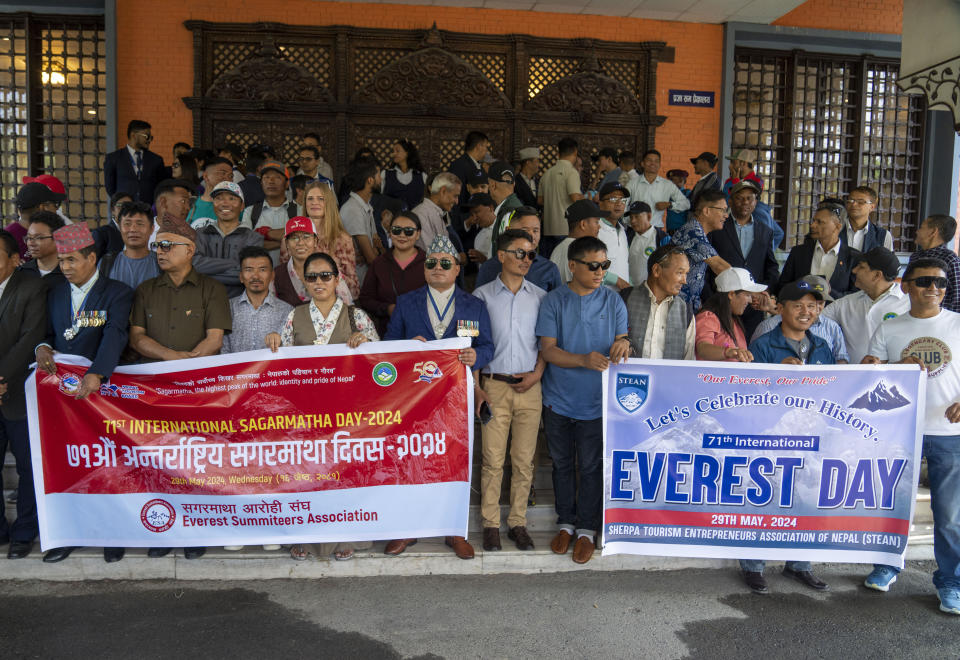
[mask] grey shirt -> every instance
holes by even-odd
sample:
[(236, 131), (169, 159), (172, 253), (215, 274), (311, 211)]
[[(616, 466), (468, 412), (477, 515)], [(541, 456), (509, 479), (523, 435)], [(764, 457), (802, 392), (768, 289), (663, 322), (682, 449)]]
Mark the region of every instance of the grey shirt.
[(229, 334), (225, 335), (221, 352), (225, 354), (256, 350), (266, 348), (265, 339), (268, 333), (280, 333), (287, 318), (293, 307), (285, 302), (279, 300), (273, 293), (269, 293), (259, 308), (255, 309), (249, 299), (246, 290), (242, 294), (229, 300), (234, 330)]

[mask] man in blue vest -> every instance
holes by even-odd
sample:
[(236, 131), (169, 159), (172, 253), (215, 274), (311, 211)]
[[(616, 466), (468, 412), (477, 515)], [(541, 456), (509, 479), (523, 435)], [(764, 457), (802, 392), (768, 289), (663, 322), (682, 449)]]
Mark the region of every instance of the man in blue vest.
[(852, 248), (864, 253), (876, 247), (882, 247), (893, 251), (893, 241), (892, 234), (869, 221), (870, 215), (876, 208), (878, 196), (875, 190), (867, 186), (858, 186), (851, 191), (845, 201), (845, 206), (848, 216), (848, 223), (841, 235), (841, 240), (845, 242)]
[[(456, 279), (460, 270), (457, 260), (457, 250), (447, 236), (440, 235), (431, 240), (424, 263), (426, 286), (398, 297), (395, 307), (383, 340), (416, 339), (426, 341), (457, 337), (471, 337), (471, 347), (460, 350), (460, 362), (478, 371), (489, 363), (494, 354), (491, 323), (485, 304), (479, 299), (456, 286)], [(472, 559), (475, 551), (463, 536), (447, 536), (445, 542), (462, 559)], [(399, 555), (408, 547), (416, 543), (418, 539), (395, 539), (386, 544), (385, 555)], [(475, 388), (475, 395), (480, 402), (486, 398), (482, 390)]]
[[(65, 225), (53, 233), (61, 270), (66, 279), (51, 288), (47, 296), (47, 335), (45, 341), (35, 348), (38, 367), (49, 375), (57, 374), (54, 352), (87, 357), (91, 362), (74, 397), (81, 400), (98, 391), (102, 382), (110, 377), (117, 365), (128, 338), (128, 321), (134, 290), (121, 282), (109, 279), (98, 273), (94, 239), (86, 224)], [(68, 558), (75, 547), (52, 548), (43, 558), (43, 562), (52, 563)], [(120, 561), (124, 554), (124, 548), (104, 548), (104, 559), (108, 562)]]

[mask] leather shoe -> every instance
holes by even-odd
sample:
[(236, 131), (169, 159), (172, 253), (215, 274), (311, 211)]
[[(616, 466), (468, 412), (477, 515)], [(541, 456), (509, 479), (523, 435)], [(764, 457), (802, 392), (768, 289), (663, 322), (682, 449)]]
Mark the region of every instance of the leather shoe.
[[(466, 539), (461, 536), (449, 536), (442, 541), (452, 548), (455, 555), (461, 559), (473, 559), (473, 546), (468, 543)], [(499, 536), (499, 531), (496, 535)]]
[(519, 550), (531, 550), (535, 548), (532, 540), (529, 535), (525, 526), (514, 526), (508, 532), (508, 538), (514, 542)]
[(820, 580), (809, 571), (796, 571), (788, 568), (784, 568), (783, 573), (784, 576), (794, 579), (811, 588), (820, 591), (824, 591), (829, 589), (829, 585)]
[(33, 542), (12, 541), (11, 540), (7, 555), (7, 559), (19, 559), (26, 558), (30, 553), (33, 546)]
[(573, 556), (573, 562), (580, 564), (586, 564), (591, 558), (595, 549), (595, 543), (593, 539), (585, 536), (578, 537), (574, 545)]
[(492, 527), (485, 527), (483, 530), (483, 537), (482, 546), (484, 551), (497, 551), (502, 550), (500, 539), (499, 529)]
[(189, 560), (198, 559), (202, 557), (205, 553), (207, 549), (206, 547), (184, 547), (184, 557)]
[(44, 555), (42, 561), (45, 563), (54, 563), (59, 562), (69, 557), (73, 550), (78, 549), (75, 547), (61, 547), (52, 549)]
[(761, 594), (765, 594), (769, 591), (767, 583), (761, 572), (749, 571), (743, 571), (743, 577), (744, 581), (749, 588), (755, 593)]
[(161, 548), (150, 548), (147, 553), (147, 556), (151, 558), (161, 558), (166, 556), (171, 552), (172, 548), (166, 547)]
[(125, 548), (105, 548), (103, 550), (104, 561), (108, 563), (118, 562), (118, 561), (122, 560), (125, 554)]
[(384, 554), (395, 556), (399, 555), (405, 551), (409, 547), (415, 545), (418, 541), (418, 539), (396, 539), (388, 542), (384, 550)]
[(567, 530), (561, 529), (554, 537), (551, 541), (550, 546), (552, 551), (556, 554), (562, 555), (567, 553), (570, 544), (573, 537)]

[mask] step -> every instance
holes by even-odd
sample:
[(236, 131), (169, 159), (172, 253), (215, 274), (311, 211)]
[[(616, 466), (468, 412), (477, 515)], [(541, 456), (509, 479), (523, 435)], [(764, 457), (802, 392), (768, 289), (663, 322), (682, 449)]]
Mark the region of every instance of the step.
[[(528, 574), (580, 571), (675, 570), (698, 568), (737, 570), (737, 561), (727, 559), (707, 559), (620, 555), (601, 557), (599, 551), (586, 565), (574, 564), (569, 554), (560, 557), (548, 550), (552, 532), (531, 533), (536, 550), (521, 552), (505, 539), (502, 552), (484, 552), (476, 545), (476, 559), (466, 561), (456, 558), (440, 539), (424, 539), (398, 557), (383, 556), (384, 542), (376, 543), (371, 550), (357, 551), (354, 560), (344, 561), (311, 557), (304, 561), (293, 561), (286, 551), (265, 551), (258, 547), (248, 547), (238, 553), (212, 547), (200, 560), (185, 560), (179, 548), (163, 559), (146, 558), (146, 549), (129, 549), (123, 561), (110, 564), (104, 563), (101, 549), (83, 548), (76, 551), (67, 559), (55, 564), (44, 564), (38, 545), (27, 559), (13, 561), (0, 559), (0, 579), (61, 581), (174, 579), (185, 580), (236, 580), (390, 576)], [(915, 544), (911, 543), (906, 552), (906, 561), (929, 561), (933, 559), (932, 544)], [(869, 573), (868, 565), (851, 565), (850, 572)]]

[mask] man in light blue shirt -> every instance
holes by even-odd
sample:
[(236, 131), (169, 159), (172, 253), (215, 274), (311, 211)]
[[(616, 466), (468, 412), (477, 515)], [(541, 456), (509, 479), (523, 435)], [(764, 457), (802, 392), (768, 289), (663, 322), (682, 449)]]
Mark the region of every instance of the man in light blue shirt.
[(483, 525), (483, 548), (488, 551), (501, 549), (499, 534), (500, 520), (500, 496), (507, 443), (512, 431), (510, 451), (512, 469), (508, 534), (520, 550), (531, 550), (534, 546), (526, 529), (526, 508), (533, 477), (533, 464), (541, 415), (542, 401), (540, 381), (546, 365), (539, 352), (536, 327), (540, 303), (548, 293), (525, 278), (537, 254), (534, 238), (524, 230), (507, 229), (498, 237), (495, 257), (502, 265), (501, 273), (496, 279), (476, 289), (474, 295), (484, 301), (490, 316), (494, 346), (494, 357), (481, 372), (481, 386), (489, 400), (492, 417), (482, 428), (481, 514)]
[[(573, 240), (568, 249), (569, 266), (572, 278), (568, 284), (549, 293), (541, 304), (536, 330), (547, 366), (543, 380), (544, 424), (548, 447), (553, 463), (553, 483), (560, 530), (551, 542), (552, 552), (564, 555), (575, 537), (573, 560), (579, 564), (589, 561), (595, 547), (595, 535), (601, 523), (602, 497), (602, 409), (601, 374), (609, 365), (625, 359), (630, 352), (626, 306), (617, 293), (602, 285), (606, 271), (610, 266), (604, 243), (591, 235)], [(579, 466), (579, 488), (576, 480)]]

